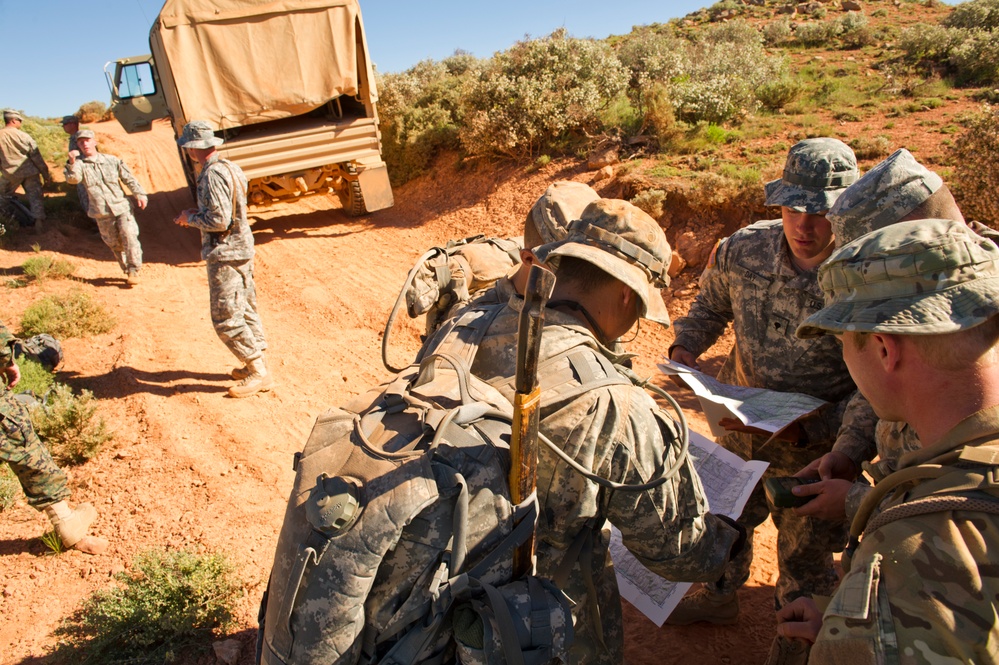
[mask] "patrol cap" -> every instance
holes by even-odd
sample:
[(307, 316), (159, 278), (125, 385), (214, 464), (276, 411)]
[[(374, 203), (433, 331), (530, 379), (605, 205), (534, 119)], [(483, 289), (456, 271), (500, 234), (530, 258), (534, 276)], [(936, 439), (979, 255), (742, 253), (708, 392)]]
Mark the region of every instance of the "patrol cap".
[(13, 109), (7, 109), (3, 111), (3, 115), (4, 121), (17, 120), (23, 120), (23, 116), (20, 112)]
[(840, 248), (819, 268), (818, 279), (825, 297), (825, 307), (806, 319), (796, 331), (798, 337), (805, 338), (848, 331), (920, 335), (951, 333), (975, 327), (999, 312), (999, 246), (976, 234), (962, 221), (934, 219), (901, 222), (878, 229)]
[(62, 125), (70, 124), (74, 123), (79, 124), (80, 121), (78, 117), (74, 115), (67, 115), (62, 118)]
[(765, 184), (766, 205), (788, 207), (796, 211), (816, 214), (829, 210), (833, 203), (844, 190), (860, 177), (853, 150), (840, 140), (826, 137), (803, 140), (792, 146), (787, 157), (782, 178)]
[(561, 256), (571, 256), (589, 262), (629, 286), (638, 296), (642, 305), (640, 316), (666, 326), (671, 324), (661, 292), (669, 283), (668, 270), (672, 253), (663, 231), (656, 221), (643, 211), (627, 201), (615, 199), (597, 199), (585, 208), (579, 220), (570, 222), (566, 239), (536, 248), (535, 253), (542, 262)]
[(899, 221), (924, 202), (942, 186), (943, 182), (940, 176), (918, 163), (908, 150), (902, 148), (877, 165), (844, 191), (828, 211), (827, 219), (831, 222), (837, 246), (842, 246), (869, 232)]
[(224, 143), (223, 139), (216, 137), (209, 123), (205, 121), (196, 120), (188, 123), (184, 126), (181, 137), (177, 140), (178, 144), (181, 148), (185, 148), (206, 149), (212, 147), (216, 147)]
[(92, 130), (88, 129), (83, 129), (76, 132), (74, 136), (77, 140), (87, 138), (92, 139), (96, 138), (95, 134)]

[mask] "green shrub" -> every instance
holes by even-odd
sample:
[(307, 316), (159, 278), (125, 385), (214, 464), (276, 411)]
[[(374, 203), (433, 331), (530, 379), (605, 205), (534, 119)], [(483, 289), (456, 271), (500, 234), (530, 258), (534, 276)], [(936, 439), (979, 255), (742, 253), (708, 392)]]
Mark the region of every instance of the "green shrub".
[(619, 60), (629, 71), (630, 77), (628, 86), (629, 94), (634, 100), (640, 111), (645, 111), (646, 98), (654, 93), (654, 86), (660, 86), (682, 76), (686, 66), (685, 55), (688, 42), (671, 34), (658, 33), (648, 26), (634, 29), (622, 42), (617, 53)]
[(999, 32), (988, 32), (979, 30), (969, 31), (964, 40), (950, 50), (949, 61), (955, 71), (955, 76), (959, 83), (973, 85), (987, 85), (999, 82)]
[(772, 46), (779, 45), (790, 40), (793, 34), (790, 19), (783, 17), (770, 22), (765, 25), (762, 32), (765, 43)]
[(558, 152), (567, 148), (573, 140), (599, 128), (599, 111), (624, 90), (627, 80), (626, 70), (605, 44), (594, 40), (571, 38), (563, 28), (544, 38), (520, 42), (507, 51), (496, 54), (462, 97), (463, 123), (459, 133), (462, 146), (472, 155), (491, 155), (518, 159), (546, 152)]
[(20, 484), (17, 478), (6, 463), (0, 463), (0, 512), (5, 511), (16, 503), (22, 492)]
[(212, 641), (234, 626), (234, 605), (243, 592), (230, 565), (220, 554), (198, 555), (186, 551), (170, 552), (149, 551), (138, 555), (133, 562), (132, 570), (115, 575), (116, 586), (94, 593), (75, 614), (55, 631), (61, 641), (55, 653), (57, 660), (98, 665), (154, 665), (179, 661), (184, 654), (209, 649)]
[(400, 74), (388, 74), (379, 79), (379, 116), (382, 133), (384, 158), (394, 181), (401, 184), (425, 172), (432, 159), (442, 151), (459, 147), (458, 134), (462, 119), (460, 104), (461, 95), (467, 84), (476, 76), (482, 65), (481, 61), (468, 54), (460, 52), (440, 62), (426, 60)]
[(95, 456), (103, 445), (114, 437), (104, 420), (97, 413), (98, 404), (91, 391), (83, 390), (79, 396), (74, 395), (72, 390), (68, 385), (56, 383), (46, 403), (33, 406), (29, 410), (36, 433), (47, 445), (54, 459), (61, 463), (80, 463)]
[(71, 277), (75, 271), (75, 266), (68, 261), (54, 257), (50, 255), (40, 255), (31, 257), (24, 262), (21, 267), (25, 275), (30, 278), (36, 280), (42, 280), (51, 278), (56, 279), (63, 279)]
[(19, 357), (17, 362), (21, 375), (21, 379), (15, 388), (16, 392), (31, 392), (37, 397), (43, 396), (51, 387), (55, 380), (54, 374), (48, 370), (39, 362), (27, 357)]
[(795, 77), (785, 76), (777, 79), (765, 82), (756, 89), (755, 94), (762, 107), (768, 111), (775, 112), (782, 110), (801, 95), (803, 88), (802, 84)]
[(805, 23), (799, 24), (795, 30), (794, 34), (795, 40), (805, 47), (816, 47), (825, 45), (838, 35), (839, 27), (836, 21), (822, 21), (824, 22)]
[(973, 30), (979, 29), (988, 31), (992, 31), (999, 27), (999, 0), (973, 0), (957, 4), (952, 11), (942, 22), (945, 27)]
[(999, 171), (994, 167), (999, 159), (999, 115), (996, 107), (986, 104), (980, 112), (967, 119), (965, 131), (959, 135), (949, 153), (949, 161), (955, 165), (951, 184), (958, 202), (967, 218), (978, 220), (995, 228), (999, 221)]
[(94, 100), (83, 104), (79, 108), (75, 114), (80, 120), (81, 123), (90, 123), (104, 121), (113, 119), (113, 115), (103, 102)]
[(859, 160), (872, 159), (880, 159), (889, 155), (891, 151), (891, 143), (887, 136), (879, 135), (872, 138), (860, 137), (853, 139), (847, 142)]
[(84, 337), (88, 335), (105, 333), (114, 328), (115, 322), (112, 316), (106, 312), (100, 304), (93, 301), (86, 293), (75, 291), (65, 295), (55, 295), (46, 297), (34, 303), (25, 310), (21, 320), (21, 336), (31, 336), (42, 333), (47, 333), (59, 338)]
[(655, 219), (659, 219), (663, 215), (665, 202), (668, 194), (663, 190), (659, 189), (648, 189), (637, 194), (630, 202), (634, 205), (648, 214)]

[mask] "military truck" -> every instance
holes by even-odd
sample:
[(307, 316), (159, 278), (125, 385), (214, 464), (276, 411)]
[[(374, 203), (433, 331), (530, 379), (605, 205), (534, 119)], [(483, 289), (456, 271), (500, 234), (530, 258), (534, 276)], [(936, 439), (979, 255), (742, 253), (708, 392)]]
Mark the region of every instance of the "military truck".
[[(150, 31), (150, 55), (125, 58), (105, 65), (115, 116), (127, 132), (147, 131), (155, 119), (169, 117), (177, 137), (186, 123), (196, 119), (211, 122), (225, 142), (219, 149), (222, 156), (241, 166), (249, 182), (248, 203), (257, 206), (314, 194), (337, 194), (347, 214), (361, 215), (394, 205), (385, 163), (381, 156), (381, 139), (376, 108), (377, 94), (358, 0), (166, 0)], [(180, 149), (188, 181), (194, 186), (197, 165)]]

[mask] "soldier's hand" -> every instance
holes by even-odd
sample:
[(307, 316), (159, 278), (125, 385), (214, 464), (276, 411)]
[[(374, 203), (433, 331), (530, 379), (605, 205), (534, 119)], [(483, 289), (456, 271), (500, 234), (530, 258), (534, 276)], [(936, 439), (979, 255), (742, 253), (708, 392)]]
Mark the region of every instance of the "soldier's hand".
[[(696, 370), (700, 370), (696, 356), (684, 347), (680, 346), (674, 346), (669, 353), (670, 360), (679, 363)], [(678, 387), (687, 388), (686, 384), (676, 375), (671, 375), (671, 379)]]
[(183, 211), (173, 220), (176, 225), (183, 227), (188, 227), (188, 210)]
[(80, 152), (77, 150), (71, 150), (68, 154), (68, 163), (72, 165), (80, 155)]
[(802, 640), (811, 644), (815, 642), (822, 625), (822, 613), (812, 599), (800, 597), (781, 608), (777, 613), (777, 631), (779, 635), (787, 639), (793, 639)]
[(812, 462), (794, 475), (798, 477), (809, 478), (818, 478), (822, 480), (839, 479), (854, 481), (859, 474), (860, 470), (854, 462), (846, 454), (836, 451), (832, 451)]
[(814, 498), (804, 505), (793, 509), (797, 515), (841, 522), (846, 521), (846, 514), (845, 507), (847, 494), (853, 485), (850, 481), (839, 479), (831, 479), (794, 487), (790, 491), (796, 496), (813, 496)]
[(3, 370), (7, 385), (8, 388), (13, 388), (20, 382), (21, 374), (18, 365), (12, 361), (11, 364)]
[(147, 206), (148, 199), (145, 197), (137, 197), (136, 202), (137, 207), (141, 210), (144, 210)]

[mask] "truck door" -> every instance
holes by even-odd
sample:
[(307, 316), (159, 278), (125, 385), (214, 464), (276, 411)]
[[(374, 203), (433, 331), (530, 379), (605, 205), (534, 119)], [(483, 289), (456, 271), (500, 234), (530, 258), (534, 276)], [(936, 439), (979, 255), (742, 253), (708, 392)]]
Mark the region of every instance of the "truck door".
[(151, 55), (144, 55), (114, 61), (115, 67), (113, 76), (109, 70), (112, 62), (108, 62), (104, 68), (111, 94), (111, 106), (114, 116), (128, 133), (150, 130), (152, 120), (167, 117), (169, 113), (162, 87)]

